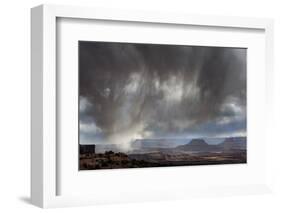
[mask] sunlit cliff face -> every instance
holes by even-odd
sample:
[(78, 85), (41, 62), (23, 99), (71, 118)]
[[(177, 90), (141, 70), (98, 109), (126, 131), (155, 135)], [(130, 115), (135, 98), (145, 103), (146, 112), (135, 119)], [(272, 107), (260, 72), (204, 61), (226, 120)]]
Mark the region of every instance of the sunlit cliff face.
[(230, 48), (199, 47), (163, 45), (135, 44), (92, 42), (79, 42), (79, 70), (80, 86), (79, 90), (80, 114), (80, 143), (117, 143), (128, 150), (132, 141), (143, 138), (181, 137), (195, 136), (246, 135), (246, 49)]

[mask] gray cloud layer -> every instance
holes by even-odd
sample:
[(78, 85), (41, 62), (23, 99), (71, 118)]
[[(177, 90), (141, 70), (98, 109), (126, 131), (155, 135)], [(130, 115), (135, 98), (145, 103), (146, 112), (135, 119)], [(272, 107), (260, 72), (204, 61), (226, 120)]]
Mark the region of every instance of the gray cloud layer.
[(245, 134), (246, 130), (246, 49), (166, 45), (137, 44), (96, 42), (79, 42), (79, 71), (80, 113), (80, 140), (97, 140), (101, 138), (106, 141), (116, 143), (122, 143), (129, 147), (129, 142), (136, 138), (157, 137), (173, 137), (193, 135), (211, 136), (241, 134)]

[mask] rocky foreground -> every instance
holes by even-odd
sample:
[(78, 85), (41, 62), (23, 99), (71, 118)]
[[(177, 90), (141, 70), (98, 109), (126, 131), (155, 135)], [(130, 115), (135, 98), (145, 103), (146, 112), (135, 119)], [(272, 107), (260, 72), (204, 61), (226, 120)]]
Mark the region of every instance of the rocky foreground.
[(104, 169), (127, 168), (135, 168), (154, 167), (177, 166), (203, 165), (226, 164), (233, 164), (246, 163), (246, 151), (240, 150), (238, 151), (227, 152), (221, 153), (203, 153), (197, 154), (177, 153), (169, 154), (160, 152), (156, 152), (140, 154), (133, 154), (115, 153), (111, 151), (101, 154), (94, 154), (80, 155), (80, 170)]

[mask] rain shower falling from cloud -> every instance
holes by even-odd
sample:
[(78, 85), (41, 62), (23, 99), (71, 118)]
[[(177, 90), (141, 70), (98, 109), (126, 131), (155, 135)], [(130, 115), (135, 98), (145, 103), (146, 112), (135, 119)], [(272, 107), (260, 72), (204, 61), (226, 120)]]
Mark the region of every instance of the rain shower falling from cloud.
[(99, 143), (112, 143), (119, 144), (125, 149), (129, 149), (131, 144), (135, 139), (150, 138), (183, 138), (196, 137), (241, 136), (246, 135), (246, 49), (240, 48), (207, 47), (195, 46), (120, 43), (100, 42), (93, 42), (79, 41), (79, 78), (80, 130), (80, 143), (84, 144)]

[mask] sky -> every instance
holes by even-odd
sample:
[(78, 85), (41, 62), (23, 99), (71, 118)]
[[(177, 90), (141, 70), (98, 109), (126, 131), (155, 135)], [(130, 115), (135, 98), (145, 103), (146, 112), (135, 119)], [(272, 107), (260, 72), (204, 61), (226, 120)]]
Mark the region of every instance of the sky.
[(97, 144), (101, 143), (120, 144), (127, 149), (135, 139), (156, 138), (191, 138), (214, 137), (246, 136), (246, 68), (247, 48), (215, 47), (151, 44), (141, 44), (102, 42), (79, 41), (79, 144)]

